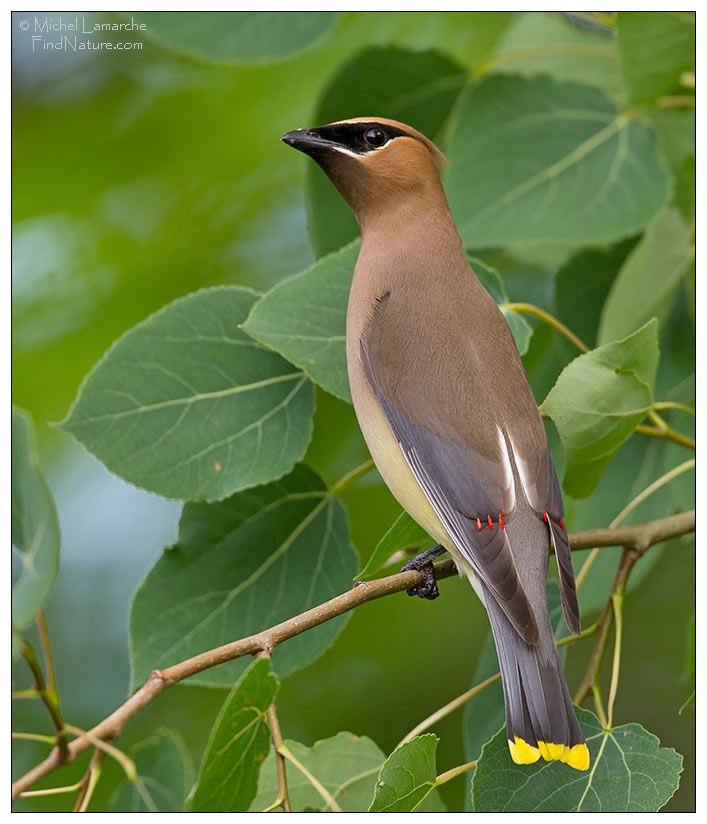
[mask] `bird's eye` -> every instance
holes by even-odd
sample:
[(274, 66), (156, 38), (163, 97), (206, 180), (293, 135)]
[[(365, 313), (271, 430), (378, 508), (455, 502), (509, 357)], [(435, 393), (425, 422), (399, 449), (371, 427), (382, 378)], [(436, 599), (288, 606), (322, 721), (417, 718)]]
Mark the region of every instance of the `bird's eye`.
[(374, 127), (367, 130), (364, 134), (365, 141), (371, 146), (378, 147), (382, 146), (386, 141), (386, 136), (382, 129)]

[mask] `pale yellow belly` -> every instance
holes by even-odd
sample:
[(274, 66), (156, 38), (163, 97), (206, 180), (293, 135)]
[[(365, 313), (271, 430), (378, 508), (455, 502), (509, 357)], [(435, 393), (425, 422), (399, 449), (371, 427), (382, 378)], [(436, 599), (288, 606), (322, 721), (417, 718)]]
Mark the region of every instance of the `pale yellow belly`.
[(446, 549), (456, 563), (458, 569), (466, 575), (480, 598), (484, 600), (478, 576), (456, 546), (413, 474), (374, 394), (360, 371), (362, 380), (351, 380), (352, 398), (360, 427), (374, 462), (384, 481), (394, 496), (411, 517), (436, 541)]

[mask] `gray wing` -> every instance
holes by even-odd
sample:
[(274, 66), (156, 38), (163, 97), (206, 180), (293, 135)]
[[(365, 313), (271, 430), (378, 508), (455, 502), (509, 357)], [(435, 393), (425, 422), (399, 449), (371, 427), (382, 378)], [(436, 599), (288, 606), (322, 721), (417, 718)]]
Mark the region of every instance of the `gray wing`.
[[(386, 332), (375, 316), (361, 341), (360, 353), (365, 376), (375, 395), (414, 475), (458, 549), (469, 562), (524, 640), (531, 645), (538, 641), (538, 629), (533, 612), (519, 577), (504, 524), (504, 518), (512, 518), (516, 503), (513, 478), (502, 458), (504, 447), (497, 432), (495, 450), (500, 459), (494, 459), (494, 450), (488, 450), (486, 455), (468, 445), (452, 440), (413, 422), (398, 408), (394, 381), (385, 369)], [(423, 391), (436, 398), (435, 385), (427, 385)], [(439, 432), (448, 428), (440, 420)], [(378, 304), (378, 312), (383, 308), (384, 301)]]

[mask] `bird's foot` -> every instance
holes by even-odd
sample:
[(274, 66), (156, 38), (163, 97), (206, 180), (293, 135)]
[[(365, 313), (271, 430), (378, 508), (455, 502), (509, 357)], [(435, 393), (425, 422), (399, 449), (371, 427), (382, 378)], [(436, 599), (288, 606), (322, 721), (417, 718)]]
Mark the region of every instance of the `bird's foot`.
[(422, 598), (431, 600), (436, 599), (439, 595), (438, 587), (435, 579), (434, 572), (433, 561), (446, 551), (440, 544), (419, 554), (409, 561), (401, 568), (401, 573), (413, 569), (419, 572), (422, 579), (422, 582), (407, 590), (409, 596), (417, 596)]

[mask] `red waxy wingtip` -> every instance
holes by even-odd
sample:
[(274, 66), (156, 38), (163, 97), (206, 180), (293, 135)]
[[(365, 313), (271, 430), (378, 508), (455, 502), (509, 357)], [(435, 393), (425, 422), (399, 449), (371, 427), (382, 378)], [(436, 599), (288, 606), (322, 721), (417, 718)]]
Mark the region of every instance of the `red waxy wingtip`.
[(487, 516), (488, 524), (489, 528), (492, 529), (493, 529), (493, 524), (490, 515)]
[(478, 530), (481, 530), (482, 528), (482, 524), (480, 518), (477, 518), (477, 524)]
[(499, 521), (500, 527), (501, 529), (505, 529), (505, 526), (502, 515), (500, 516), (499, 517)]

